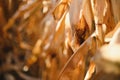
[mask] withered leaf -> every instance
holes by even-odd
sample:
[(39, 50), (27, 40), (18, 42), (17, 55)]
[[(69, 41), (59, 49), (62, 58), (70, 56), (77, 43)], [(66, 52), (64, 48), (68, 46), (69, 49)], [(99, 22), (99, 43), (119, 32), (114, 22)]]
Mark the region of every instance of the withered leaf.
[(113, 14), (115, 23), (116, 24), (119, 22), (120, 18), (120, 5), (119, 7), (120, 1), (118, 0), (110, 0), (111, 2), (111, 4), (112, 8), (111, 6)]
[(91, 61), (89, 67), (85, 76), (85, 79), (83, 80), (89, 80), (93, 77), (91, 76), (94, 76), (95, 70), (95, 63)]
[(56, 20), (60, 20), (60, 19), (67, 10), (68, 12), (70, 0), (64, 0), (66, 1), (62, 0), (55, 8), (53, 12), (54, 19)]
[(69, 12), (70, 16), (70, 22), (72, 29), (74, 29), (74, 25), (78, 23), (80, 19), (80, 12), (82, 8), (82, 4), (84, 0), (72, 0), (70, 6)]
[(106, 42), (112, 40), (110, 39), (114, 36), (113, 35), (117, 30), (118, 29), (120, 28), (120, 22), (118, 22), (118, 23), (113, 30), (109, 32), (109, 33), (105, 35), (105, 40)]
[[(74, 78), (72, 76), (76, 77), (76, 80), (83, 80), (85, 75), (86, 65), (85, 66), (86, 59), (86, 55), (87, 55), (90, 48), (91, 48), (93, 36), (90, 36), (79, 48), (71, 57), (65, 65), (61, 72), (59, 76), (59, 80), (63, 80), (67, 79), (70, 80), (74, 80)], [(78, 75), (74, 75), (74, 73), (76, 74)], [(78, 76), (79, 74), (79, 78), (77, 78)]]
[(93, 33), (95, 28), (94, 29), (93, 23), (94, 25), (94, 19), (92, 11), (92, 9), (91, 5), (90, 0), (85, 0), (83, 4), (83, 8), (82, 11), (83, 9), (83, 14), (86, 21), (90, 30), (91, 35)]

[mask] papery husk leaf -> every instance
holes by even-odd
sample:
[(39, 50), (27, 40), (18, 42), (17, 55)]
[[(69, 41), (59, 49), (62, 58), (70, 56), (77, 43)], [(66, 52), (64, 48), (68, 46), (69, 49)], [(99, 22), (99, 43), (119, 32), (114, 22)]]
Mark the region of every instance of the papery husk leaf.
[(93, 33), (95, 29), (93, 25), (94, 25), (94, 20), (91, 6), (90, 0), (85, 0), (83, 4), (83, 8), (82, 11), (83, 9), (83, 14), (85, 19), (87, 23), (91, 34)]
[(89, 80), (93, 77), (91, 76), (94, 76), (95, 70), (96, 65), (95, 64), (93, 61), (90, 61), (90, 64), (86, 74), (84, 80)]
[(69, 9), (69, 5), (71, 0), (63, 0), (59, 2), (59, 3), (55, 8), (53, 12), (54, 19), (56, 20), (60, 20), (63, 15), (65, 12), (66, 11)]
[(110, 0), (111, 4), (111, 9), (113, 13), (115, 24), (117, 24), (119, 22), (120, 18), (120, 5), (119, 7), (120, 1), (118, 0)]
[(120, 22), (118, 22), (118, 23), (114, 29), (107, 34), (105, 36), (105, 40), (106, 42), (110, 42), (111, 38), (112, 40), (113, 35), (120, 27)]
[[(70, 80), (74, 80), (74, 78), (72, 76), (76, 77), (76, 80), (83, 80), (85, 75), (86, 65), (85, 66), (86, 62), (86, 58), (88, 57), (86, 57), (88, 53), (88, 52), (91, 48), (91, 46), (94, 42), (94, 40), (93, 36), (90, 36), (79, 48), (70, 58), (65, 65), (61, 72), (59, 76), (59, 80), (63, 80), (67, 79)], [(72, 74), (75, 72), (75, 74), (78, 74), (76, 75)], [(79, 74), (79, 78), (78, 76)]]

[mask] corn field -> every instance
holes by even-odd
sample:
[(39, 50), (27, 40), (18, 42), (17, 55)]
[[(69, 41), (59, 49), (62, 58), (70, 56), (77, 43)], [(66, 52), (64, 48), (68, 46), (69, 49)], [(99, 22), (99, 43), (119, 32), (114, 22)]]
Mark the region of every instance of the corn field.
[(0, 80), (120, 80), (120, 21), (120, 0), (0, 0)]

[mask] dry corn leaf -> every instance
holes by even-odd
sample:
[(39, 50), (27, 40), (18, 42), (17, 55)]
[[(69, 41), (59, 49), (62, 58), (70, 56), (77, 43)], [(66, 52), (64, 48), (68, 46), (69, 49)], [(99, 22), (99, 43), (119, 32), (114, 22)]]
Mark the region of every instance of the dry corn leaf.
[(69, 9), (69, 5), (71, 0), (61, 0), (57, 6), (55, 8), (53, 12), (54, 19), (56, 20), (60, 20), (64, 13)]
[(90, 30), (86, 21), (84, 17), (82, 11), (81, 14), (80, 21), (76, 24), (74, 26), (74, 30), (71, 31), (74, 32), (74, 36), (72, 37), (75, 39), (73, 39), (71, 44), (73, 51), (76, 51), (80, 45), (81, 44), (88, 38), (90, 34)]
[(113, 12), (111, 10), (111, 5), (109, 0), (106, 0), (106, 9), (104, 15), (104, 23), (106, 26), (107, 27), (106, 32), (107, 33), (114, 29), (115, 25), (116, 25), (115, 22), (113, 15)]
[[(55, 46), (59, 46), (65, 39), (65, 23), (66, 13), (68, 12), (65, 12), (59, 22), (57, 23), (56, 30), (53, 40), (53, 42)], [(59, 43), (58, 44), (58, 42), (59, 42)]]
[(120, 2), (119, 0), (110, 0), (111, 2), (111, 8), (113, 13), (115, 24), (117, 24), (119, 22), (120, 18), (120, 4), (119, 6)]
[(118, 23), (114, 29), (107, 34), (105, 36), (105, 41), (108, 42), (112, 39), (113, 35), (120, 27), (120, 22), (118, 22)]
[[(85, 11), (87, 9), (85, 5), (83, 4), (87, 2), (87, 0), (83, 1), (84, 0), (79, 0), (75, 1), (75, 0), (74, 1), (72, 0), (71, 3), (69, 12), (70, 16), (69, 14), (70, 18), (70, 22), (72, 30), (72, 39), (71, 44), (70, 44), (74, 52), (75, 51), (76, 51), (82, 42), (84, 42), (84, 41), (92, 32), (89, 31), (91, 30), (90, 28), (91, 24), (90, 26), (91, 22), (90, 24), (89, 20), (84, 19), (87, 18), (87, 15), (85, 15)], [(88, 6), (90, 5), (88, 4), (87, 4)], [(83, 9), (85, 8), (85, 9), (84, 11)], [(88, 16), (91, 17), (91, 16), (92, 15)]]
[[(91, 38), (94, 36), (90, 36), (79, 48), (71, 57), (65, 65), (61, 72), (59, 76), (59, 80), (66, 80), (66, 79), (70, 80), (74, 80), (74, 78), (72, 76), (79, 77), (77, 76), (78, 75), (80, 75), (79, 78), (76, 78), (76, 80), (80, 80), (78, 79), (82, 80), (84, 79), (86, 67), (86, 60), (88, 53), (88, 52), (91, 48), (91, 45), (95, 42), (94, 39), (95, 38)], [(71, 73), (75, 72), (75, 74), (77, 74), (77, 75), (75, 75)], [(80, 73), (79, 71), (80, 69)], [(95, 45), (94, 46), (95, 48)]]
[[(78, 23), (80, 19), (80, 12), (82, 8), (82, 4), (84, 0), (72, 0), (70, 6), (69, 12), (70, 16), (69, 14), (70, 18), (70, 23), (73, 30), (74, 31), (74, 25)], [(74, 33), (75, 32), (73, 32), (73, 33)]]
[(89, 80), (93, 77), (91, 76), (94, 76), (95, 70), (95, 63), (91, 61), (87, 72), (85, 76), (84, 80)]
[(91, 34), (94, 32), (95, 29), (94, 26), (95, 28), (94, 24), (94, 20), (91, 6), (90, 0), (85, 0), (83, 4), (83, 8), (82, 11), (83, 9), (83, 14), (85, 19), (87, 23)]

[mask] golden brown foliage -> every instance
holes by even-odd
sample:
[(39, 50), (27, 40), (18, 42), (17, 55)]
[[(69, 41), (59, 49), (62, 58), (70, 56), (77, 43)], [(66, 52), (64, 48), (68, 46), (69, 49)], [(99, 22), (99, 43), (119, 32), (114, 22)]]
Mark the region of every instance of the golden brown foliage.
[(0, 0), (0, 80), (58, 80), (102, 80), (114, 80), (112, 79), (119, 80), (120, 78), (120, 32), (120, 12), (119, 7), (120, 0)]

